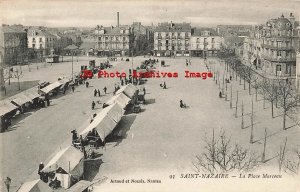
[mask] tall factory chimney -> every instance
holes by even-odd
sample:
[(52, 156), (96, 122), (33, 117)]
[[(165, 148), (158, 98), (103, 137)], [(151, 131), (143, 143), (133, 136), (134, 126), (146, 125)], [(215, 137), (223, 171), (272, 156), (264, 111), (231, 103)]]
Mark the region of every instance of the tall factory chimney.
[(119, 27), (119, 12), (117, 12), (117, 27)]

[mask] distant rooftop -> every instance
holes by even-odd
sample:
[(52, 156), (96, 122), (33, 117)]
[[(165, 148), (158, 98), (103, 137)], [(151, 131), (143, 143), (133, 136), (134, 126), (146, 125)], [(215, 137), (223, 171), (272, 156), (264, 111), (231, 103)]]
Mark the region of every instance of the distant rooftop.
[(164, 22), (166, 23), (159, 23), (155, 30), (153, 31), (158, 32), (191, 32), (191, 24), (189, 23), (174, 23), (170, 22), (172, 23)]
[(13, 26), (3, 25), (5, 26), (0, 26), (0, 28), (1, 34), (2, 32), (5, 33), (26, 33), (21, 26)]

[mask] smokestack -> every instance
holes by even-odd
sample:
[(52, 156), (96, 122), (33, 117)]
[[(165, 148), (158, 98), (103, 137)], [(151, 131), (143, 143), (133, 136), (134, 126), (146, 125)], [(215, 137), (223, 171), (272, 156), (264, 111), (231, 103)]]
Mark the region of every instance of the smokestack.
[(117, 12), (117, 27), (119, 27), (119, 12)]

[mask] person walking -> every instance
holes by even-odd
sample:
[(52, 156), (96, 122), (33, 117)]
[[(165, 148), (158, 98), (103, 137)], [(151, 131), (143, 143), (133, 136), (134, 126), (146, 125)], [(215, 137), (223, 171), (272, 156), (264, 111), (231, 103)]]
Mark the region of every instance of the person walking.
[(11, 178), (7, 177), (4, 182), (5, 185), (8, 192), (9, 192), (10, 188), (11, 180)]
[(95, 89), (94, 92), (94, 97), (96, 97), (97, 93), (97, 89)]
[(98, 92), (97, 90), (98, 94), (99, 98), (101, 95), (100, 94), (100, 90), (98, 88)]
[(105, 94), (106, 94), (107, 89), (106, 85), (103, 89)]
[(74, 94), (75, 89), (74, 85), (73, 87), (72, 85), (72, 91)]
[(86, 82), (86, 88), (90, 87), (89, 86), (89, 82)]
[(94, 101), (92, 103), (92, 110), (94, 110), (95, 106), (96, 105)]

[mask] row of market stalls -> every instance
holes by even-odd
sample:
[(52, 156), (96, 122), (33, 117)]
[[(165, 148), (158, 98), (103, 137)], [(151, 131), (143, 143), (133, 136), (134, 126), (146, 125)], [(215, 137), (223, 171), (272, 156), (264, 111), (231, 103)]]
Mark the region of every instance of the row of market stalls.
[(47, 97), (53, 93), (57, 94), (59, 90), (65, 91), (71, 80), (67, 79), (61, 79), (57, 81), (47, 85), (41, 89), (40, 90), (40, 86), (37, 86), (26, 90), (6, 99), (0, 101), (0, 107), (1, 127), (0, 132), (4, 132), (11, 124), (11, 120), (15, 115), (19, 113), (20, 114), (31, 110), (36, 108), (43, 107), (45, 106), (44, 102), (46, 98)]
[[(77, 146), (83, 143), (79, 141), (79, 143), (71, 145), (59, 151), (42, 170), (42, 172), (51, 175), (51, 180), (55, 179), (60, 182), (61, 187), (59, 191), (74, 192), (84, 192), (92, 183), (88, 181), (82, 180), (84, 173), (84, 162), (85, 158), (84, 149)], [(111, 134), (121, 120), (128, 105), (133, 104), (132, 102), (137, 98), (138, 90), (133, 84), (128, 84), (125, 86), (121, 87), (111, 99), (106, 103), (108, 106), (97, 112), (95, 117), (91, 123), (79, 134), (83, 138), (89, 140), (99, 140), (103, 143), (105, 143), (105, 139)], [(23, 184), (17, 192), (49, 192), (54, 190), (41, 180), (35, 180)], [(92, 131), (97, 133), (93, 136), (90, 135)]]

